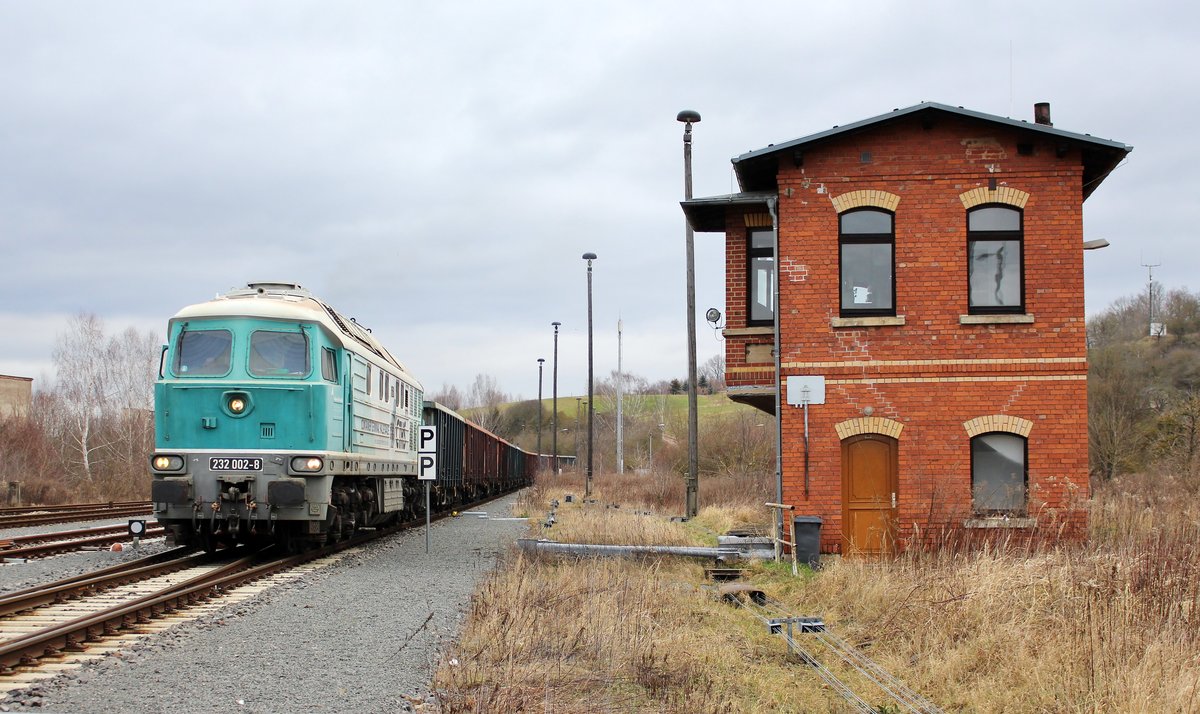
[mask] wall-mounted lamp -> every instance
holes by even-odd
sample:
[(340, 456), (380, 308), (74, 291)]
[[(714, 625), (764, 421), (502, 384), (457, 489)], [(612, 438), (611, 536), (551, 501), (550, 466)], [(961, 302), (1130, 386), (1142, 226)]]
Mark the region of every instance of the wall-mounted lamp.
[(722, 322), (722, 313), (716, 308), (709, 308), (705, 314), (706, 321), (709, 322), (714, 330), (720, 329), (724, 326)]
[(1094, 250), (1108, 247), (1110, 244), (1106, 239), (1096, 239), (1095, 240), (1085, 241), (1083, 243), (1083, 250)]

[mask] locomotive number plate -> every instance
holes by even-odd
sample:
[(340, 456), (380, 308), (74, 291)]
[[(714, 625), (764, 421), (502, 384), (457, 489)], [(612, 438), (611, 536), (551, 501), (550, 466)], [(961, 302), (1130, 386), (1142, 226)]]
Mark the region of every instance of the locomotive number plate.
[(262, 458), (210, 457), (210, 471), (261, 471), (263, 466)]

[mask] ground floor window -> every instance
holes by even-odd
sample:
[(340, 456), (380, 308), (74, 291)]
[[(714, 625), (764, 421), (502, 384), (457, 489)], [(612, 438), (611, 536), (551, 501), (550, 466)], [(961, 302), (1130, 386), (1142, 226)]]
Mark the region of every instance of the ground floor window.
[(1019, 435), (1008, 433), (989, 433), (974, 437), (971, 441), (973, 507), (977, 514), (1006, 515), (1024, 515), (1026, 511), (1027, 493), (1027, 440)]

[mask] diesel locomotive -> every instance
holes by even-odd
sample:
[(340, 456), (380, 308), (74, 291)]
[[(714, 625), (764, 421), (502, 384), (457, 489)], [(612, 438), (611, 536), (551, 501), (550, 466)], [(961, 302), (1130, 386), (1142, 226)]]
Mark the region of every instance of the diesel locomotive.
[(423, 513), (425, 503), (418, 476), (417, 441), (421, 423), (439, 426), (437, 477), (432, 488), (433, 503), (443, 508), (519, 487), (531, 481), (539, 460), (439, 404), (424, 401), (421, 384), (369, 331), (294, 283), (251, 283), (208, 301), (184, 308), (170, 320), (155, 390), (155, 451), (151, 458), (151, 498), (157, 520), (167, 527), (175, 541), (213, 549), (219, 544), (273, 540), (294, 550), (347, 536), (360, 528), (385, 525)]

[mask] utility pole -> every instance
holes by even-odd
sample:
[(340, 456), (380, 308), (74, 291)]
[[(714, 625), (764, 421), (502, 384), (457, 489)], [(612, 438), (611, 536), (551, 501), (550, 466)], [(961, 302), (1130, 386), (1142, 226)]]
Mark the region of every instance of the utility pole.
[(618, 365), (616, 385), (617, 397), (617, 417), (616, 432), (617, 454), (617, 468), (618, 474), (624, 474), (622, 401), (623, 389), (622, 352), (622, 339), (623, 323), (619, 318), (618, 323)]
[(558, 357), (558, 340), (559, 330), (561, 323), (555, 320), (552, 324), (554, 331), (552, 406), (552, 425), (553, 429), (552, 440), (553, 468), (553, 474), (557, 475), (560, 473), (557, 442), (559, 429), (558, 424), (557, 395)]
[(1143, 262), (1142, 267), (1148, 268), (1148, 306), (1149, 328), (1149, 336), (1157, 338), (1161, 337), (1164, 331), (1163, 327), (1155, 323), (1154, 319), (1155, 299), (1154, 292), (1153, 267), (1158, 267), (1162, 264), (1144, 264)]
[[(698, 514), (698, 414), (697, 391), (697, 357), (695, 315), (694, 233), (691, 224), (685, 219), (686, 263), (686, 297), (688, 353), (688, 470), (686, 477), (685, 516), (693, 519)], [(686, 109), (677, 114), (677, 120), (685, 124), (683, 137), (684, 151), (684, 178), (685, 200), (692, 200), (692, 124), (700, 122), (700, 113)]]
[(545, 358), (538, 358), (539, 378), (538, 401), (538, 417), (537, 458), (540, 463), (544, 458), (542, 451), (542, 442), (543, 420), (544, 411), (543, 406), (543, 394), (542, 390), (543, 384), (543, 370)]

